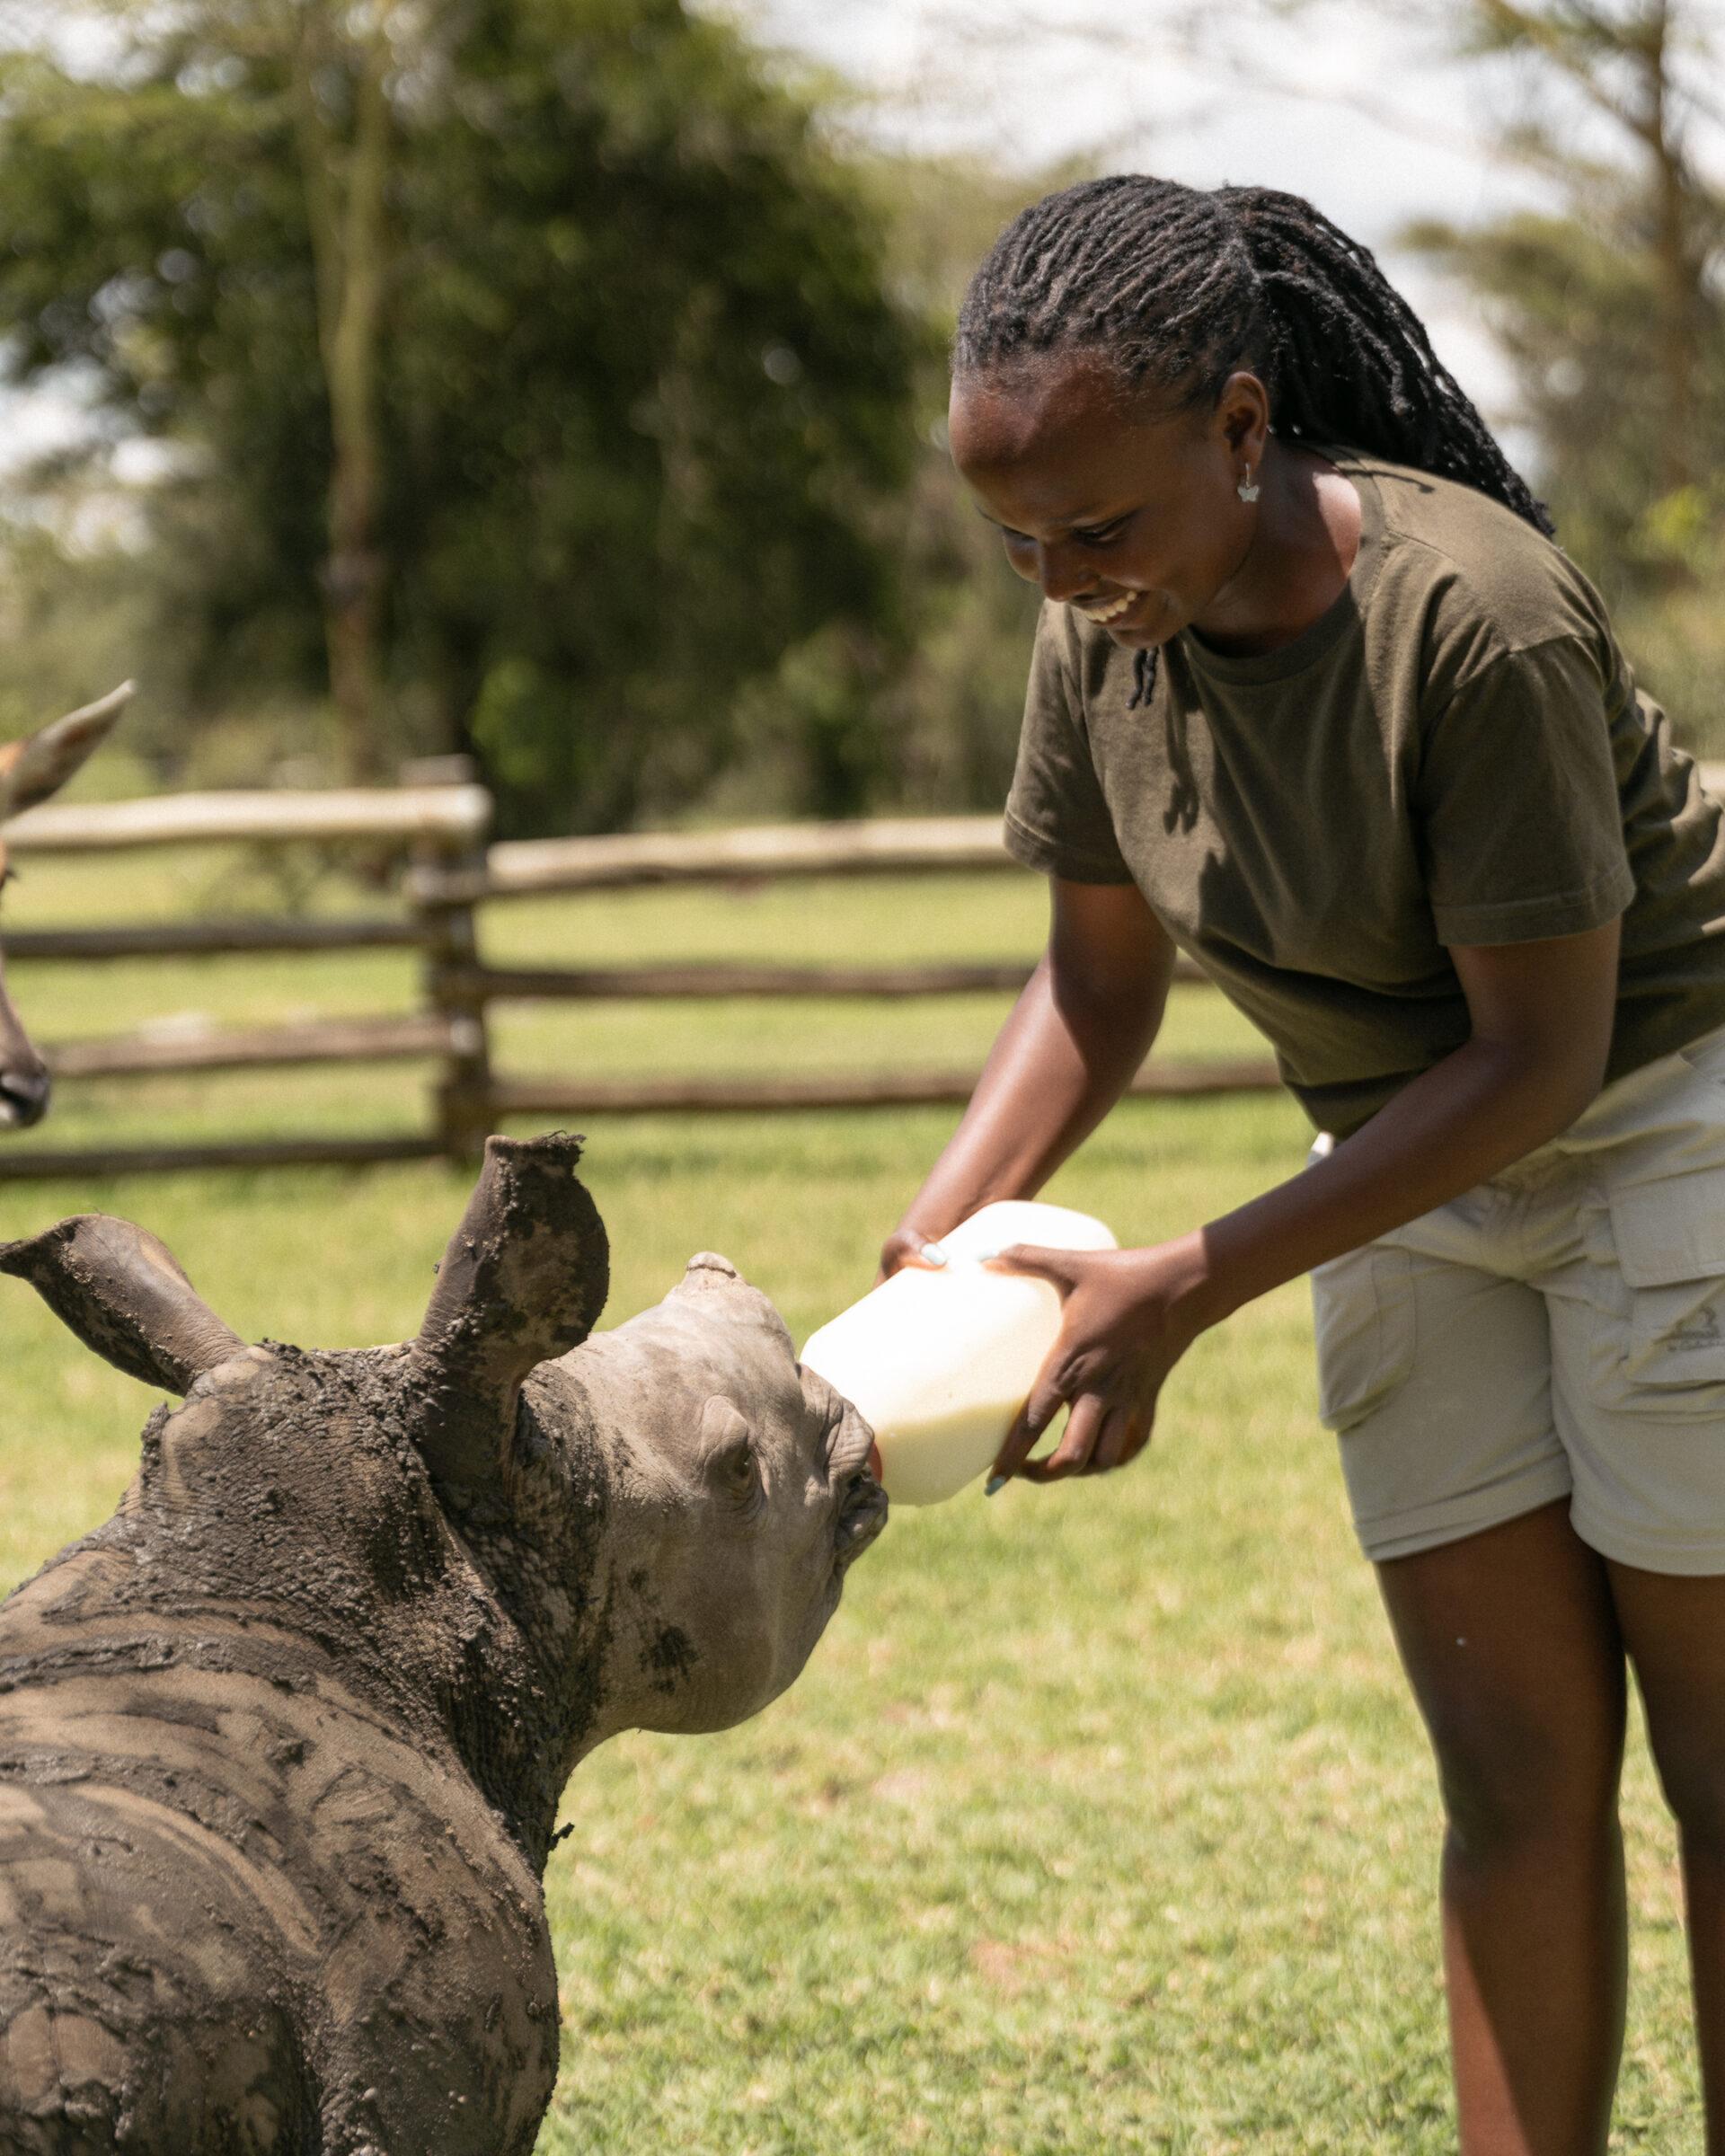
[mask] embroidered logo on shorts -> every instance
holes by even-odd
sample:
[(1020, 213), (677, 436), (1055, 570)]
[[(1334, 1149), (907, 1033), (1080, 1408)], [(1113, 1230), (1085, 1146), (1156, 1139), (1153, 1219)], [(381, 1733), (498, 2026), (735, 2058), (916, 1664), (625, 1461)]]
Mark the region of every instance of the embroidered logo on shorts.
[(1703, 1306), (1663, 1337), (1662, 1346), (1674, 1353), (1684, 1353), (1718, 1347), (1721, 1335), (1719, 1317), (1712, 1306)]

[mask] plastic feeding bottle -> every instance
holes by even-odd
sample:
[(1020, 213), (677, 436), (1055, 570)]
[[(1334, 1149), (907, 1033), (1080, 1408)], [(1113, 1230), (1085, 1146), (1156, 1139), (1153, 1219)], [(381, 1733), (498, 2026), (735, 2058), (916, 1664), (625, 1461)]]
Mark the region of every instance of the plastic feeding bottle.
[(947, 1260), (938, 1270), (907, 1265), (816, 1332), (802, 1350), (801, 1361), (853, 1401), (876, 1433), (886, 1490), (894, 1504), (918, 1506), (943, 1501), (984, 1473), (992, 1463), (1059, 1331), (1060, 1291), (1040, 1277), (991, 1269), (984, 1260), (1017, 1243), (1088, 1250), (1117, 1248), (1114, 1237), (1100, 1221), (1067, 1208), (1034, 1202), (1005, 1201), (986, 1206), (940, 1241)]

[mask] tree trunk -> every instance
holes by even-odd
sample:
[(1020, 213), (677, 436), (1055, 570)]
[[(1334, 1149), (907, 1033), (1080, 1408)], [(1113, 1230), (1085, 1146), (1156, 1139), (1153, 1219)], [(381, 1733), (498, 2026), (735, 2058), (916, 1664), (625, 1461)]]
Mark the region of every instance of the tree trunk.
[(295, 85), (298, 142), (316, 282), (319, 347), (331, 425), (332, 457), (327, 495), (328, 555), (323, 570), (323, 599), (331, 691), (341, 729), (343, 776), (350, 782), (376, 779), (387, 764), (383, 727), (380, 632), (386, 566), (376, 539), (382, 464), (377, 404), (378, 343), (385, 271), (385, 195), (389, 160), (388, 48), (380, 22), (360, 36), (344, 56), (353, 78), (353, 139), (344, 146), (319, 107), (314, 75), (333, 60), (325, 0), (312, 0), (305, 10), (296, 57)]
[(1697, 313), (1702, 303), (1699, 268), (1689, 245), (1688, 176), (1671, 115), (1668, 6), (1659, 0), (1651, 12), (1644, 56), (1646, 119), (1643, 138), (1651, 163), (1653, 223), (1660, 313), (1659, 366), (1665, 391), (1660, 462), (1661, 490), (1668, 494), (1692, 484), (1695, 477), (1694, 430), (1697, 360)]

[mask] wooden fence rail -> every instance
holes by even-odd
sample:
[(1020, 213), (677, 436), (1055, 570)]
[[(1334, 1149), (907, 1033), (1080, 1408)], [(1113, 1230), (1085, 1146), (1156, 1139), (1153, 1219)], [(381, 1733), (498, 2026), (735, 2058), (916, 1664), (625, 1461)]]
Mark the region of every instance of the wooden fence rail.
[(619, 889), (646, 885), (781, 880), (798, 877), (990, 871), (1014, 866), (1004, 853), (1001, 817), (969, 817), (760, 826), (705, 833), (630, 834), (573, 839), (500, 843), (491, 846), (482, 862), (460, 874), (425, 870), (417, 880), (419, 895), (454, 902)]
[(44, 1056), (55, 1080), (223, 1072), (244, 1069), (449, 1056), (456, 1049), (451, 1021), (436, 1012), (400, 1016), (325, 1021), (256, 1029), (146, 1032), (58, 1044)]
[(4, 938), (4, 953), (10, 960), (54, 959), (82, 962), (152, 958), (182, 958), (261, 953), (312, 954), (334, 950), (429, 947), (431, 932), (421, 921), (379, 917), (323, 920), (270, 919), (172, 923), (127, 927), (8, 932)]
[(7, 825), (7, 851), (16, 856), (108, 853), (136, 848), (201, 844), (377, 842), (421, 842), (442, 847), (482, 844), (491, 820), (489, 792), (475, 783), (448, 785), (296, 792), (268, 791), (194, 794), (93, 805), (49, 803), (20, 816)]
[[(708, 962), (592, 967), (487, 964), (480, 953), (479, 909), (496, 900), (677, 884), (744, 885), (812, 875), (1022, 873), (1004, 853), (998, 817), (914, 819), (489, 844), (489, 795), (458, 774), (450, 782), (328, 793), (214, 794), (107, 805), (41, 807), (7, 826), (13, 856), (81, 856), (157, 846), (345, 847), (405, 853), (406, 915), (217, 919), (18, 930), (3, 939), (8, 962), (83, 964), (380, 950), (419, 951), (421, 1007), (412, 1012), (231, 1029), (164, 1024), (139, 1032), (48, 1045), (43, 1053), (58, 1082), (412, 1060), (434, 1066), (433, 1118), (422, 1133), (61, 1148), (0, 1140), (0, 1180), (471, 1156), (504, 1118), (960, 1103), (969, 1095), (974, 1070), (888, 1071), (712, 1079), (687, 1076), (598, 1081), (500, 1073), (492, 1067), (488, 1015), (496, 1004), (535, 1002), (810, 997), (881, 999), (1017, 992), (1030, 972), (1023, 961), (842, 965)], [(1181, 1096), (1273, 1087), (1274, 1069), (1257, 1059), (1147, 1065), (1133, 1091)], [(1179, 979), (1201, 977), (1182, 961)]]

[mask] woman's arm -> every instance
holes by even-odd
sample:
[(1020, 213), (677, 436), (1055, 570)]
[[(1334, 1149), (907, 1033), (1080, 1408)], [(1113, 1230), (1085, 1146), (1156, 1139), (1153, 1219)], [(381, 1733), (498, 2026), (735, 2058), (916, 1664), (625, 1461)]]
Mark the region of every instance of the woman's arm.
[(1216, 1317), (1324, 1261), (1411, 1220), (1506, 1168), (1567, 1128), (1599, 1092), (1612, 1038), (1617, 982), (1619, 923), (1584, 934), (1526, 944), (1453, 950), (1474, 1029), (1468, 1043), (1409, 1085), (1360, 1131), (1313, 1170), (1202, 1230)]
[[(1406, 1087), (1361, 1130), (1302, 1174), (1192, 1233), (1153, 1249), (1100, 1253), (1013, 1252), (1004, 1261), (1053, 1279), (1066, 1295), (1062, 1333), (998, 1459), (996, 1478), (1023, 1471), (1036, 1480), (1113, 1467), (1134, 1456), (1149, 1438), (1160, 1384), (1191, 1339), (1247, 1301), (1444, 1203), (1526, 1155), (1568, 1127), (1597, 1093), (1606, 1067), (1616, 1000), (1619, 925), (1615, 922), (1585, 934), (1527, 943), (1452, 950), (1473, 1024), (1471, 1039)], [(1048, 1461), (1025, 1466), (1028, 1454), (1062, 1402), (1073, 1409), (1062, 1443)]]
[(882, 1273), (889, 1273), (988, 1201), (1033, 1194), (1099, 1123), (1128, 1086), (1159, 1029), (1174, 962), (1174, 948), (1134, 884), (1084, 885), (1052, 879), (1048, 948), (997, 1038), (964, 1117), (882, 1251)]

